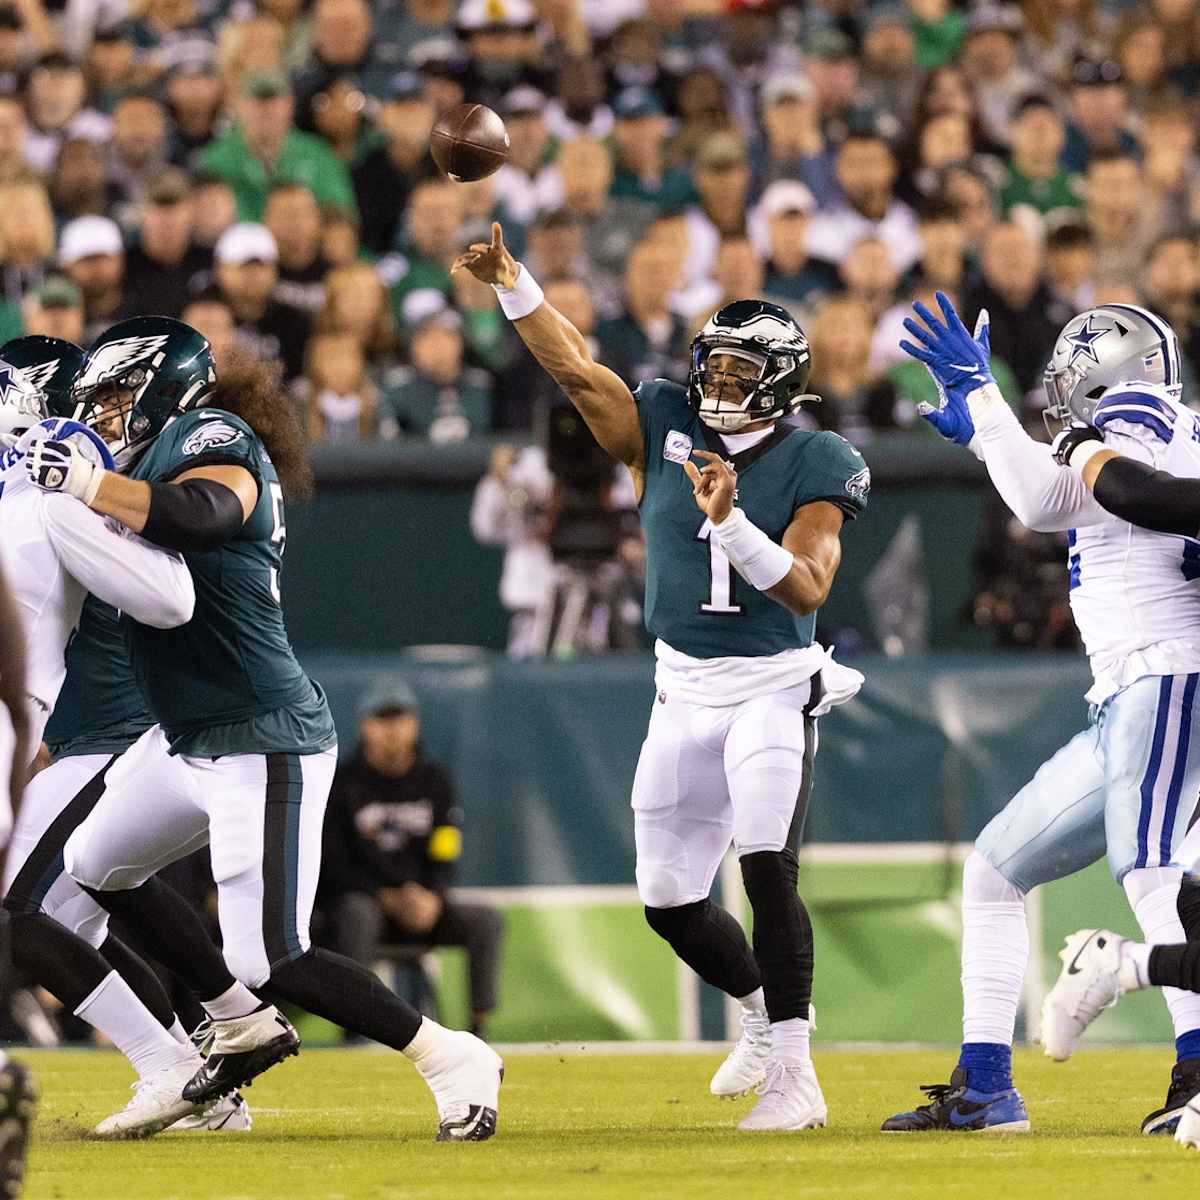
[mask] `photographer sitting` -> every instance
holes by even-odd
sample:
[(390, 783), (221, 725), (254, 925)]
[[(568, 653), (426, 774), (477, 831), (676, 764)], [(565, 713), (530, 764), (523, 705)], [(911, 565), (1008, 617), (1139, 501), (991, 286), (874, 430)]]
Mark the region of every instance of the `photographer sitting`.
[(373, 688), (360, 707), (359, 746), (354, 758), (337, 769), (326, 814), (320, 891), (330, 948), (369, 967), (375, 961), (380, 943), (465, 947), (468, 959), (472, 1033), (480, 1034), (495, 1005), (499, 950), (503, 934), (502, 916), (490, 906), (460, 903), (446, 895), (461, 849), (461, 814), (456, 806), (452, 781), (445, 768), (424, 756), (419, 747), (420, 720), (416, 696), (404, 680), (390, 677)]

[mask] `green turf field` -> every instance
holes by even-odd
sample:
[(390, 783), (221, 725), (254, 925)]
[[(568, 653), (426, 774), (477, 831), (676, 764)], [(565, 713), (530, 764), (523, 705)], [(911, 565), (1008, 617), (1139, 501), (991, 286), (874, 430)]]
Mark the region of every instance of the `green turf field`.
[(972, 1200), (1042, 1198), (1099, 1200), (1193, 1187), (1200, 1176), (1200, 1155), (1166, 1139), (1144, 1139), (1137, 1132), (1142, 1114), (1161, 1103), (1171, 1057), (1163, 1050), (1093, 1050), (1062, 1066), (1028, 1050), (1018, 1054), (1018, 1077), (1036, 1132), (1020, 1136), (942, 1135), (909, 1137), (877, 1133), (881, 1118), (918, 1100), (916, 1083), (944, 1081), (952, 1064), (952, 1051), (829, 1050), (816, 1058), (831, 1113), (830, 1129), (786, 1135), (738, 1135), (733, 1126), (751, 1102), (717, 1102), (706, 1093), (714, 1055), (510, 1054), (497, 1139), (480, 1145), (436, 1145), (432, 1104), (419, 1080), (400, 1056), (376, 1051), (308, 1051), (264, 1076), (249, 1092), (256, 1127), (248, 1134), (174, 1134), (135, 1144), (87, 1141), (84, 1130), (123, 1101), (129, 1071), (115, 1054), (104, 1052), (17, 1053), (36, 1068), (42, 1097), (26, 1195), (29, 1200), (474, 1200), (478, 1198), (645, 1200), (763, 1197), (931, 1197), (968, 1187)]

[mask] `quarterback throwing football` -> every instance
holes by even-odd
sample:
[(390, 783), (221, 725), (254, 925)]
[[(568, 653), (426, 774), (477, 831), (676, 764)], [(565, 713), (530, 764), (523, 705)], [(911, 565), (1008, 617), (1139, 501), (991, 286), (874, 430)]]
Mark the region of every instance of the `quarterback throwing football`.
[[(797, 891), (797, 850), (811, 785), (817, 716), (855, 693), (862, 677), (836, 665), (814, 640), (815, 616), (830, 590), (841, 556), (840, 529), (866, 507), (870, 474), (859, 452), (836, 434), (806, 432), (780, 422), (803, 402), (810, 362), (808, 341), (784, 309), (753, 299), (728, 304), (712, 317), (694, 340), (687, 387), (656, 379), (633, 391), (610, 370), (594, 361), (577, 329), (544, 300), (540, 287), (506, 250), (497, 224), (490, 244), (475, 244), (455, 263), (491, 285), (526, 345), (583, 416), (601, 446), (630, 469), (637, 491), (647, 543), (646, 623), (657, 638), (656, 697), (633, 788), (638, 886), (649, 924), (701, 978), (741, 1001), (744, 1033), (711, 1082), (715, 1095), (737, 1095), (758, 1085), (760, 1101), (739, 1127), (745, 1130), (797, 1130), (825, 1125), (826, 1107), (809, 1054), (809, 1007), (813, 967), (811, 922)], [(708, 899), (715, 873), (732, 842), (755, 919), (753, 950), (736, 919)]]

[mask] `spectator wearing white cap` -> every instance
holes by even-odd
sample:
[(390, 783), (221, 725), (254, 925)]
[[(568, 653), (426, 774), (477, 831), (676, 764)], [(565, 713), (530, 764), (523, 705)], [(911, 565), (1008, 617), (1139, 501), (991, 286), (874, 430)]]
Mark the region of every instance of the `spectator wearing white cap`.
[(750, 232), (755, 245), (765, 260), (763, 292), (766, 297), (792, 310), (809, 308), (825, 294), (839, 290), (839, 280), (836, 268), (831, 264), (810, 254), (810, 218), (816, 207), (814, 197), (808, 188), (798, 180), (778, 180), (768, 186), (750, 219)]
[(539, 68), (541, 41), (538, 30), (537, 12), (531, 0), (463, 0), (458, 10), (457, 25), (467, 49), (467, 69), (461, 80), (466, 95), (499, 111), (507, 91), (522, 83), (543, 83)]
[(88, 344), (108, 327), (124, 316), (132, 315), (125, 306), (123, 283), (125, 264), (124, 247), (120, 230), (115, 221), (103, 216), (87, 215), (69, 222), (61, 231), (58, 252), (59, 264), (82, 293), (84, 304), (84, 338)]
[(306, 345), (311, 331), (311, 319), (307, 313), (277, 300), (272, 296), (278, 277), (278, 250), (274, 237), (264, 225), (248, 222), (231, 225), (217, 241), (214, 252), (216, 281), (221, 295), (235, 316), (237, 343), (260, 361), (280, 363), (283, 379), (290, 385), (303, 375)]

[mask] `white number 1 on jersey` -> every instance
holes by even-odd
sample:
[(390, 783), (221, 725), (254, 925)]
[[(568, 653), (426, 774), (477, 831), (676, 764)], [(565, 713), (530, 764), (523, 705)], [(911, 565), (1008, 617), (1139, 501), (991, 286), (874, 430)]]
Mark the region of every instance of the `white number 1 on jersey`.
[(708, 541), (710, 565), (710, 591), (708, 601), (700, 603), (699, 608), (702, 613), (739, 614), (743, 612), (743, 606), (734, 602), (734, 594), (733, 569), (728, 558), (716, 541), (711, 538), (712, 528), (710, 521), (706, 519), (696, 536), (697, 540)]

